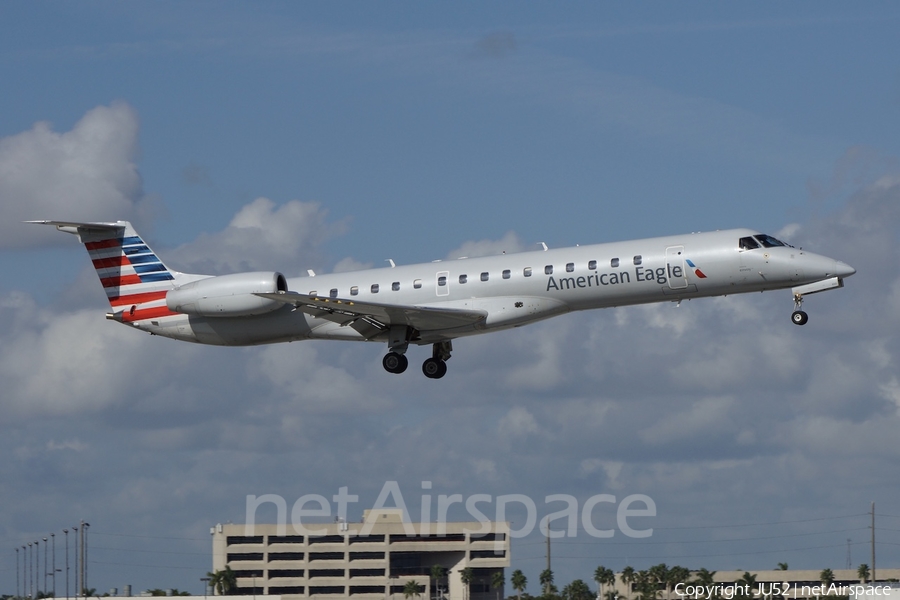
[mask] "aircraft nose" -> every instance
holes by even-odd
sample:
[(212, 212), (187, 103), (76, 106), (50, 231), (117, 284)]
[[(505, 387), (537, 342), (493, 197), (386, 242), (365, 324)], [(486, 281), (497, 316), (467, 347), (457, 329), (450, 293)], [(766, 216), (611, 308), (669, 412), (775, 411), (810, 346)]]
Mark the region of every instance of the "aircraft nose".
[(856, 273), (856, 269), (845, 263), (841, 261), (836, 261), (836, 275), (839, 277), (848, 277)]

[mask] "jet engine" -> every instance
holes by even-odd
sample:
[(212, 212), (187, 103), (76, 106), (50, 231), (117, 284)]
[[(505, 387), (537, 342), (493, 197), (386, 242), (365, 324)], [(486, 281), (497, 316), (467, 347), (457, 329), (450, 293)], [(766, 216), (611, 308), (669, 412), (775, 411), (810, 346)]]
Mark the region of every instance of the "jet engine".
[(284, 276), (277, 272), (248, 272), (212, 277), (188, 283), (168, 292), (166, 296), (166, 306), (172, 311), (193, 316), (214, 317), (239, 317), (266, 314), (284, 306), (286, 304), (254, 295), (258, 293), (274, 293), (287, 291), (287, 283)]

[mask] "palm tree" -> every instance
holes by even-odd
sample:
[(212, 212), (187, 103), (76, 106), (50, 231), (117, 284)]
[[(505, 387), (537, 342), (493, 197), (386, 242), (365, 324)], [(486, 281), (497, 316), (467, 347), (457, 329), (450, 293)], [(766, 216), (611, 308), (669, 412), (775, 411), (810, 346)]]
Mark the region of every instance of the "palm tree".
[(517, 593), (518, 600), (521, 600), (521, 596), (522, 592), (526, 589), (527, 585), (527, 578), (521, 570), (517, 569), (512, 573), (511, 578), (511, 584), (513, 588)]
[[(695, 579), (692, 581), (698, 585), (707, 586), (714, 586), (715, 584), (714, 577), (717, 571), (710, 571), (705, 568), (700, 568), (694, 575)], [(708, 600), (720, 600), (719, 596), (715, 591), (716, 588), (712, 587), (713, 591)]]
[(494, 572), (492, 576), (491, 583), (491, 587), (496, 590), (497, 600), (500, 600), (500, 590), (504, 587), (505, 583), (505, 577), (503, 571), (499, 570)]
[(658, 583), (648, 570), (640, 570), (634, 575), (635, 589), (640, 600), (656, 600), (658, 596)]
[(857, 570), (857, 574), (860, 579), (862, 583), (866, 583), (870, 576), (870, 572), (869, 568), (867, 564), (863, 563), (864, 564), (860, 564)]
[(444, 578), (446, 574), (446, 568), (440, 565), (433, 565), (430, 570), (430, 575), (431, 579), (434, 583), (432, 588), (433, 592), (433, 597), (438, 599), (439, 595), (439, 581)]
[(594, 580), (598, 585), (598, 599), (602, 599), (603, 595), (602, 590), (604, 585), (615, 585), (615, 574), (612, 570), (600, 565), (595, 569), (594, 576)]
[(784, 562), (779, 562), (778, 565), (778, 570), (787, 571), (788, 569), (788, 563)]
[(470, 586), (474, 578), (474, 572), (472, 568), (467, 566), (460, 571), (460, 580), (464, 587), (465, 593), (465, 599), (468, 600), (470, 593)]
[[(834, 582), (835, 577), (833, 571), (829, 568), (825, 568), (820, 573), (820, 580), (826, 589), (831, 586)], [(828, 595), (826, 590), (822, 595)]]
[(757, 589), (756, 580), (756, 575), (752, 575), (748, 572), (744, 572), (743, 576), (734, 582), (740, 586), (741, 586), (741, 593), (734, 596), (737, 598), (744, 598), (748, 600), (752, 599), (755, 591)]
[(680, 583), (684, 583), (690, 578), (690, 571), (683, 567), (679, 566), (675, 566), (668, 570), (666, 578), (666, 597), (669, 598), (670, 591)]
[(404, 597), (407, 600), (411, 598), (420, 596), (421, 592), (419, 584), (413, 579), (407, 581), (404, 585), (403, 591)]
[(586, 583), (580, 579), (576, 579), (564, 587), (562, 593), (562, 597), (566, 600), (593, 600), (593, 594)]
[(668, 581), (669, 571), (667, 567), (663, 562), (650, 568), (649, 571), (650, 578), (657, 584), (657, 589), (661, 583), (664, 587), (666, 594), (665, 599), (669, 600), (669, 592)]
[(219, 595), (231, 595), (236, 586), (236, 574), (227, 564), (224, 570), (217, 570), (214, 572), (208, 572), (207, 575), (210, 579), (210, 587), (214, 590), (214, 594)]
[(553, 573), (551, 569), (544, 569), (540, 574), (540, 582), (544, 591), (544, 595), (549, 595), (551, 587), (553, 584), (554, 578)]
[(631, 597), (630, 596), (633, 587), (631, 587), (635, 580), (635, 572), (632, 566), (627, 566), (622, 569), (621, 577), (623, 584), (625, 584), (627, 592), (627, 596)]

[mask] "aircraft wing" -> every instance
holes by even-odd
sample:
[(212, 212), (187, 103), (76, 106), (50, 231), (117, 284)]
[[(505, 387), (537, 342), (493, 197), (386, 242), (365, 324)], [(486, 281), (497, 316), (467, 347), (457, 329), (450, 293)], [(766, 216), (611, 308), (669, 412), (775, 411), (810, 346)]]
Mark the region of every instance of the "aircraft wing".
[(385, 331), (392, 325), (406, 325), (422, 331), (454, 328), (472, 325), (485, 319), (487, 315), (486, 311), (439, 308), (404, 305), (390, 305), (327, 297), (313, 296), (291, 292), (285, 293), (256, 293), (261, 297), (292, 305), (298, 310), (315, 317), (325, 319), (346, 326), (350, 326), (368, 339), (372, 338)]

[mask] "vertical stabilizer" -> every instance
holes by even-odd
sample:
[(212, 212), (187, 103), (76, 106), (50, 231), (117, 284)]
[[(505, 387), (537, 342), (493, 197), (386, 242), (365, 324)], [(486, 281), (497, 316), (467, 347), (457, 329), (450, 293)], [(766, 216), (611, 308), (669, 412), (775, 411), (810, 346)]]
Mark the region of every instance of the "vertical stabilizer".
[(84, 223), (53, 221), (28, 221), (32, 223), (54, 225), (61, 231), (75, 234), (86, 248), (112, 308), (111, 318), (127, 323), (148, 319), (154, 319), (177, 314), (167, 309), (165, 300), (167, 292), (174, 288), (174, 272), (170, 271), (136, 232), (129, 221), (120, 221), (109, 223)]

